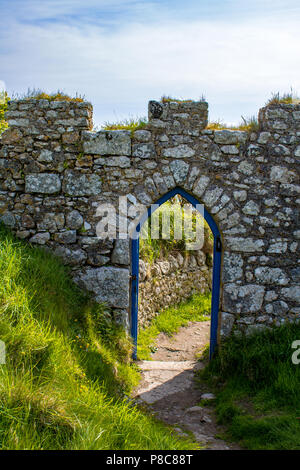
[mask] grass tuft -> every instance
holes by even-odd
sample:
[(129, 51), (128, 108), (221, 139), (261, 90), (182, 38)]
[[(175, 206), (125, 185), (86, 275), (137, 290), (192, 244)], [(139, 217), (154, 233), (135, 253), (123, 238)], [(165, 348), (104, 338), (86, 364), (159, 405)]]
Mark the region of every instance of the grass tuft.
[(259, 128), (259, 126), (258, 119), (254, 116), (244, 118), (246, 117), (241, 116), (242, 121), (237, 125), (229, 125), (220, 120), (215, 121), (211, 122), (208, 123), (207, 128), (209, 130), (237, 130), (251, 132), (258, 132)]
[(32, 89), (28, 88), (27, 92), (23, 94), (14, 94), (12, 99), (25, 99), (32, 100), (30, 99), (43, 100), (41, 99), (52, 101), (62, 101), (83, 102), (85, 99), (85, 97), (76, 93), (77, 94), (73, 97), (60, 90), (56, 92), (50, 93), (46, 93), (45, 91), (38, 89)]
[[(182, 99), (174, 98), (168, 95), (163, 95), (160, 100), (163, 103), (173, 102), (180, 103), (191, 103), (195, 101), (196, 100), (188, 99)], [(207, 101), (203, 94), (199, 99), (198, 101), (203, 102)]]
[(123, 120), (113, 123), (109, 122), (105, 122), (103, 126), (102, 127), (103, 130), (129, 130), (133, 132), (137, 130), (142, 129), (146, 126), (148, 122), (146, 117), (138, 117), (134, 118), (124, 119)]
[(295, 91), (291, 87), (291, 91), (287, 93), (280, 94), (280, 92), (274, 93), (273, 92), (271, 97), (266, 104), (267, 105), (289, 104), (299, 104), (300, 102), (300, 98)]

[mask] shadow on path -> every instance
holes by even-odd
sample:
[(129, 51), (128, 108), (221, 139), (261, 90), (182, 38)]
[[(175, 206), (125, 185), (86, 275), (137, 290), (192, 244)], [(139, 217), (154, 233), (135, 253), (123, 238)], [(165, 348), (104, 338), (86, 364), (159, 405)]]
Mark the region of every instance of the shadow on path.
[[(213, 407), (209, 406), (203, 407), (199, 405), (203, 392), (195, 386), (194, 375), (197, 370), (204, 368), (204, 362), (195, 360), (195, 344), (202, 347), (207, 335), (207, 326), (202, 325), (199, 329), (195, 323), (192, 323), (186, 327), (181, 328), (178, 334), (171, 338), (164, 336), (162, 344), (152, 358), (161, 358), (166, 360), (141, 361), (137, 363), (142, 371), (142, 379), (135, 393), (135, 397), (139, 402), (147, 405), (151, 411), (157, 418), (170, 425), (182, 436), (187, 435), (187, 431), (192, 432), (196, 441), (203, 444), (206, 449), (223, 450), (238, 449), (238, 447), (215, 437), (215, 436), (224, 430), (216, 424)], [(179, 358), (193, 358), (193, 360), (175, 360)], [(202, 338), (199, 338), (199, 331), (202, 331)], [(188, 338), (188, 341), (181, 342), (183, 338)]]

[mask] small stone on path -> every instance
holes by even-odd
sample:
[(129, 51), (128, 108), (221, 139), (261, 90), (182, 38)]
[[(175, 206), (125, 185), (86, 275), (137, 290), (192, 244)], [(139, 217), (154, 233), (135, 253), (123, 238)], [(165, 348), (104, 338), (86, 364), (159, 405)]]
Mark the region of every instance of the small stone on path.
[(201, 399), (204, 400), (215, 400), (215, 398), (216, 398), (214, 394), (210, 393), (205, 393), (201, 395)]

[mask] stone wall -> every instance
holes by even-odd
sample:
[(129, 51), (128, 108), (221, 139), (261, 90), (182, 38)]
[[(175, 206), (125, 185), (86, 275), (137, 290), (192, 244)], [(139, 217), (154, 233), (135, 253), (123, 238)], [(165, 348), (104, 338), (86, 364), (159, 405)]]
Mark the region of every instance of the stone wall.
[(163, 309), (188, 299), (194, 293), (203, 293), (212, 288), (212, 269), (206, 265), (206, 255), (200, 250), (195, 253), (191, 253), (185, 257), (180, 253), (168, 256), (168, 258), (151, 264), (142, 260), (139, 261), (139, 326), (147, 326), (151, 320)]
[(112, 308), (116, 319), (128, 325), (130, 300), (130, 252), (128, 240), (119, 239), (99, 240), (96, 235), (96, 227), (101, 218), (97, 212), (98, 204), (110, 203), (118, 210), (119, 196), (127, 195), (127, 207), (119, 215), (119, 223), (125, 212), (140, 202), (148, 206), (171, 189), (179, 186), (195, 196), (213, 216), (222, 235), (223, 257), (220, 314), (219, 326), (221, 334), (229, 334), (233, 325), (247, 331), (300, 318), (299, 218), (300, 187), (299, 182), (300, 134), (300, 105), (270, 105), (259, 111), (259, 132), (249, 132), (224, 130), (206, 130), (208, 105), (204, 102), (149, 102), (149, 123), (144, 129), (135, 131), (91, 131), (92, 108), (89, 103), (25, 100), (10, 102), (7, 118), (10, 128), (2, 134), (0, 149), (0, 208), (2, 221), (22, 238), (49, 248), (71, 266), (76, 281), (91, 291), (98, 301), (106, 301)]

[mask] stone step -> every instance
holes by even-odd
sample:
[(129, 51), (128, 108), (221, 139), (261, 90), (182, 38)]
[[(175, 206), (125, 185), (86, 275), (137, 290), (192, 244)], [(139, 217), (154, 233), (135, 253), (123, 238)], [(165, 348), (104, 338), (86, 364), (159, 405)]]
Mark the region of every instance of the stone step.
[(195, 368), (197, 362), (193, 361), (138, 361), (137, 364), (142, 370), (186, 370)]

